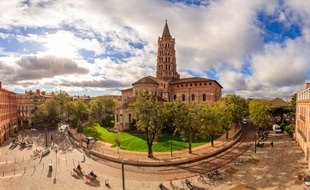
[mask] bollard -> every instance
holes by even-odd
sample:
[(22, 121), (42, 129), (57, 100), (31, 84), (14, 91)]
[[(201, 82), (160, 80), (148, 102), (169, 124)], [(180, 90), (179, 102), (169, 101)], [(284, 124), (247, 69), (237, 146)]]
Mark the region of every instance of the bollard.
[(26, 173), (26, 168), (24, 166), (24, 173)]

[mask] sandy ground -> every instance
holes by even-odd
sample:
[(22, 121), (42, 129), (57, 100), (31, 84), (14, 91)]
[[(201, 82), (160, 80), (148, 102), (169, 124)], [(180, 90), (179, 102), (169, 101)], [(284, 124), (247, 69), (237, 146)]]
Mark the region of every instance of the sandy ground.
[[(210, 186), (209, 189), (219, 189), (242, 190), (260, 189), (269, 190), (296, 190), (300, 189), (302, 190), (306, 188), (302, 180), (304, 176), (309, 175), (309, 172), (307, 168), (307, 164), (300, 148), (295, 141), (291, 139), (288, 135), (283, 133), (279, 134), (272, 132), (270, 132), (268, 139), (263, 141), (265, 146), (262, 148), (257, 146), (256, 155), (253, 150), (254, 145), (239, 158), (243, 161), (240, 166), (236, 166), (233, 164), (222, 167), (221, 170), (226, 177), (221, 181), (214, 182), (214, 187)], [(270, 144), (273, 140), (275, 146), (271, 147)]]
[[(121, 165), (113, 164), (106, 162), (97, 162), (86, 157), (86, 162), (81, 162), (84, 158), (84, 153), (72, 146), (63, 132), (48, 133), (53, 135), (57, 150), (52, 150), (50, 154), (41, 159), (34, 159), (30, 157), (35, 149), (45, 147), (45, 137), (43, 133), (28, 131), (28, 135), (34, 140), (34, 147), (22, 149), (16, 148), (10, 151), (9, 146), (12, 139), (0, 148), (0, 190), (11, 190), (62, 189), (101, 189), (118, 190), (122, 189), (122, 180)], [(290, 138), (285, 134), (277, 134), (270, 132), (268, 140), (264, 141), (265, 145), (263, 148), (257, 147), (256, 155), (253, 151), (254, 145), (237, 159), (241, 159), (238, 167), (233, 162), (218, 168), (224, 179), (212, 181), (206, 177), (198, 179), (199, 175), (189, 178), (190, 182), (194, 185), (196, 190), (204, 190), (208, 189), (223, 190), (251, 190), (255, 189), (280, 190), (302, 190), (306, 188), (302, 180), (309, 172), (307, 168), (307, 164), (300, 148), (295, 141)], [(169, 189), (173, 189), (170, 183), (177, 189), (190, 189), (184, 184), (184, 179), (171, 181), (144, 181), (145, 176), (138, 173), (134, 176), (130, 176), (131, 180), (126, 180), (126, 190), (157, 190), (160, 182)], [(72, 170), (78, 163), (82, 163), (83, 171), (88, 172), (94, 169), (100, 178), (100, 183), (85, 183), (85, 179), (79, 177), (73, 174)], [(53, 164), (53, 172), (49, 171), (48, 164)], [(274, 141), (274, 147), (270, 146), (270, 141)], [(104, 185), (107, 179), (109, 182), (110, 186)]]

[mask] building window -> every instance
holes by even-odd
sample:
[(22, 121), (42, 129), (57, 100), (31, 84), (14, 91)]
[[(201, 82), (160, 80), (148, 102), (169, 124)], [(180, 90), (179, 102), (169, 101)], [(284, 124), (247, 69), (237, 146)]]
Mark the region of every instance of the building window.
[(182, 97), (182, 101), (185, 101), (185, 94), (183, 94)]
[(212, 85), (211, 81), (209, 84), (210, 85)]
[(175, 94), (174, 96), (174, 100), (177, 98)]
[(189, 85), (192, 86), (192, 84)]
[(131, 115), (131, 114), (128, 115), (129, 119), (129, 122), (132, 122), (131, 118), (132, 120)]
[(204, 83), (205, 87), (207, 84), (208, 83)]
[(186, 88), (188, 86), (186, 83)]
[(195, 99), (195, 94), (192, 94), (191, 97), (192, 100), (190, 101), (194, 101)]
[(177, 85), (177, 88), (179, 88), (179, 85)]
[(206, 101), (206, 94), (203, 94), (203, 98), (202, 96), (203, 101)]
[(202, 86), (202, 83), (200, 83), (200, 86)]
[(197, 83), (195, 83), (195, 86), (197, 86)]

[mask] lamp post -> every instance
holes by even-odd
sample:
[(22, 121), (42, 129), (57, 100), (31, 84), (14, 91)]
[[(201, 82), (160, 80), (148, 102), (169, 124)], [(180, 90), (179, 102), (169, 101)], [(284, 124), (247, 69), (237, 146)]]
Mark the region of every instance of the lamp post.
[(122, 171), (122, 182), (123, 190), (125, 190), (125, 184), (124, 171), (124, 162), (122, 157), (121, 161)]
[(47, 128), (45, 128), (45, 135), (46, 147), (46, 149), (48, 145), (47, 140)]
[(173, 138), (172, 129), (172, 125), (170, 123), (170, 127), (171, 137), (171, 144), (170, 142), (171, 146), (171, 156), (173, 156), (172, 151), (172, 136)]

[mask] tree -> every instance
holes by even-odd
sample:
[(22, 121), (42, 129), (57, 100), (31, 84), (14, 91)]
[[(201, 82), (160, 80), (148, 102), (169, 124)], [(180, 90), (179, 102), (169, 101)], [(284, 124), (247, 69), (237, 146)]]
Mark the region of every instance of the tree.
[(99, 96), (94, 99), (90, 101), (90, 108), (92, 112), (92, 114), (94, 118), (99, 118), (100, 120), (105, 109), (104, 100), (103, 102), (104, 97), (103, 96)]
[(291, 110), (290, 108), (291, 112), (290, 111), (289, 116), (293, 117), (294, 119), (292, 120), (295, 120), (296, 112), (296, 99), (297, 93), (296, 93), (292, 96), (291, 101)]
[(47, 99), (43, 104), (39, 105), (37, 112), (37, 115), (42, 118), (46, 120), (50, 123), (54, 123), (57, 119), (60, 113), (60, 106), (58, 102), (54, 99)]
[[(226, 116), (230, 116), (231, 121), (232, 119), (232, 124), (235, 124), (235, 130), (237, 125), (241, 125), (243, 118), (245, 118), (247, 112), (247, 108), (248, 106), (245, 99), (240, 96), (238, 96), (235, 94), (229, 94), (222, 98), (228, 108), (228, 110), (227, 110), (230, 114)], [(228, 137), (228, 133), (226, 137), (227, 139)]]
[(254, 99), (249, 102), (249, 106), (250, 118), (254, 124), (262, 127), (266, 127), (268, 122), (267, 118), (268, 120), (269, 111), (271, 108), (270, 101), (266, 100), (264, 100)]
[(104, 114), (108, 115), (112, 115), (115, 108), (116, 104), (113, 100), (112, 98), (102, 97), (104, 96), (99, 96), (92, 100), (91, 100), (90, 104), (90, 108), (93, 116), (96, 118), (102, 119), (102, 117)]
[(183, 141), (185, 141), (189, 143), (189, 152), (191, 155), (192, 151), (192, 144), (193, 140), (198, 136), (196, 135), (200, 135), (201, 123), (201, 119), (203, 112), (204, 105), (200, 104), (194, 105), (191, 108), (188, 104), (184, 104), (179, 101), (175, 101), (174, 109), (175, 111), (174, 125), (176, 126), (176, 132), (178, 132)]
[(60, 113), (62, 119), (63, 116), (63, 112), (64, 114), (66, 104), (70, 101), (70, 98), (68, 94), (64, 91), (60, 90), (60, 91), (55, 93), (53, 97), (53, 98), (60, 106)]
[(84, 115), (88, 113), (88, 108), (86, 104), (84, 103), (82, 99), (77, 99), (79, 100), (69, 102), (67, 103), (65, 108), (70, 118), (71, 117), (74, 119), (71, 121), (71, 125), (74, 129), (75, 128), (80, 125), (82, 120), (83, 120)]
[(214, 102), (206, 106), (202, 120), (201, 133), (203, 137), (208, 136), (210, 137), (211, 141), (211, 145), (213, 148), (214, 144), (214, 140), (215, 136), (223, 133), (223, 127), (225, 124), (225, 118), (222, 114), (224, 113), (223, 108), (223, 102)]
[(285, 114), (289, 114), (291, 111), (291, 106), (285, 105), (277, 105), (279, 106), (271, 107), (270, 111), (270, 115), (274, 118), (276, 117), (280, 117), (281, 119), (280, 123), (283, 123), (284, 122), (284, 118)]
[(157, 97), (150, 91), (143, 91), (139, 97), (138, 95), (136, 102), (130, 105), (130, 109), (134, 111), (136, 115), (137, 119), (137, 121), (136, 125), (137, 129), (142, 131), (145, 132), (148, 150), (148, 157), (151, 158), (153, 157), (153, 153), (152, 148), (153, 142), (156, 136), (160, 131), (163, 127), (163, 118), (164, 118), (162, 110), (160, 107)]

